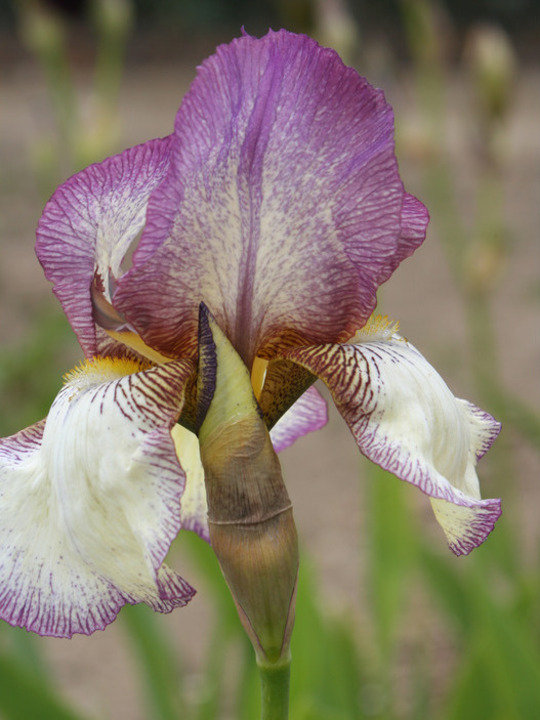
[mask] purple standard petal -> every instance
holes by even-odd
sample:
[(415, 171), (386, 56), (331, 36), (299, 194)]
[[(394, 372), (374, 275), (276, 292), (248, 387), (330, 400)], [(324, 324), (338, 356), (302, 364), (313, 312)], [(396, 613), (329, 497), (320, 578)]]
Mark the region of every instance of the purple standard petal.
[(121, 263), (131, 243), (144, 225), (147, 204), (150, 193), (161, 181), (168, 169), (173, 136), (153, 140), (91, 166), (73, 176), (57, 189), (45, 207), (37, 229), (36, 252), (48, 279), (54, 283), (54, 289), (87, 357), (97, 354), (100, 349), (100, 341), (110, 345), (111, 340), (95, 325), (92, 308), (91, 287), (97, 271), (106, 298), (110, 299), (109, 279), (119, 275)]
[(188, 583), (162, 563), (180, 527), (180, 510), (185, 478), (177, 457), (171, 432), (182, 406), (185, 384), (194, 367), (187, 361), (177, 361), (145, 370), (133, 361), (105, 359), (92, 362), (71, 373), (53, 404), (46, 420), (0, 442), (0, 616), (10, 623), (44, 635), (69, 637), (76, 633), (89, 634), (113, 621), (123, 604), (144, 602), (163, 613), (186, 604), (195, 593)]
[(309, 433), (323, 428), (328, 421), (327, 404), (316, 388), (312, 386), (298, 399), (280, 419), (270, 432), (270, 435), (275, 452), (280, 452), (290, 446), (299, 438)]
[(353, 344), (292, 349), (286, 353), (288, 358), (301, 364), (322, 379), (328, 386), (340, 411), (365, 455), (380, 466), (419, 488), (430, 497), (435, 514), (447, 537), (451, 549), (457, 554), (466, 554), (485, 540), (501, 513), (499, 499), (482, 500), (475, 468), (476, 462), (492, 444), (501, 427), (491, 416), (465, 401), (455, 398), (442, 379), (413, 346), (392, 332), (381, 331), (378, 338), (372, 329), (369, 335)]
[(425, 206), (415, 197), (405, 192), (403, 199), (401, 222), (401, 233), (400, 237), (399, 250), (394, 257), (394, 264), (391, 271), (395, 269), (401, 261), (412, 254), (423, 241), (425, 237), (427, 225), (429, 221), (429, 215)]
[(257, 350), (270, 344), (304, 344), (347, 339), (365, 323), (375, 304), (375, 290), (423, 239), (428, 216), (422, 205), (404, 193), (394, 153), (393, 114), (383, 95), (352, 69), (345, 66), (333, 50), (322, 48), (308, 37), (280, 31), (258, 39), (245, 36), (219, 48), (202, 66), (178, 113), (175, 129), (179, 141), (174, 148), (171, 172), (149, 200), (148, 221), (130, 272), (121, 280), (114, 301), (148, 344), (171, 356), (195, 351), (198, 303), (204, 301), (249, 367)]

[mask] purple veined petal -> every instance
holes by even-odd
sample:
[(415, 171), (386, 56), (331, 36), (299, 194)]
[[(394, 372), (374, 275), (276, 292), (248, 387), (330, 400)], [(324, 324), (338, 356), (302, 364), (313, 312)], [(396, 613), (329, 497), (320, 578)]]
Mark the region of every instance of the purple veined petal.
[(295, 402), (270, 431), (270, 435), (275, 451), (280, 452), (294, 443), (298, 438), (322, 428), (327, 424), (328, 415), (326, 402), (317, 389), (312, 386)]
[(411, 255), (424, 240), (429, 219), (429, 214), (425, 206), (415, 197), (407, 193), (404, 193), (401, 217), (401, 233), (399, 247), (399, 251), (395, 254), (393, 263), (389, 265), (390, 274), (398, 265), (403, 260)]
[(136, 252), (132, 269), (121, 280), (113, 301), (150, 346), (171, 357), (194, 351), (199, 301), (204, 301), (249, 368), (257, 349), (273, 343), (288, 345), (344, 340), (365, 323), (374, 308), (376, 287), (390, 276), (397, 263), (423, 241), (428, 212), (421, 217), (419, 201), (411, 210), (411, 196), (405, 195), (394, 155), (393, 114), (383, 95), (352, 69), (345, 66), (335, 52), (321, 47), (308, 37), (281, 31), (256, 39), (245, 35), (222, 47), (202, 65), (178, 112), (171, 172), (150, 198), (147, 224)]
[(76, 633), (89, 634), (113, 621), (123, 604), (144, 602), (164, 613), (187, 603), (195, 593), (188, 583), (162, 563), (180, 527), (179, 509), (185, 478), (177, 458), (171, 431), (182, 405), (184, 386), (194, 367), (187, 361), (173, 362), (146, 370), (132, 361), (107, 359), (95, 361), (71, 373), (54, 403), (46, 420), (0, 442), (0, 542), (2, 562), (0, 566), (0, 617), (11, 623), (46, 636), (69, 637)]
[(299, 365), (287, 360), (277, 359), (269, 361), (256, 357), (251, 370), (251, 379), (254, 394), (268, 429), (272, 429), (279, 420), (316, 380), (315, 376)]
[(105, 297), (110, 300), (109, 275), (118, 276), (123, 258), (131, 243), (144, 225), (149, 194), (160, 183), (168, 169), (173, 136), (164, 138), (153, 140), (91, 166), (73, 176), (57, 189), (45, 207), (37, 229), (36, 252), (48, 279), (54, 283), (54, 289), (87, 357), (99, 354), (101, 342), (110, 344), (110, 340), (94, 322), (91, 295), (91, 287), (96, 271), (102, 283)]
[(405, 340), (383, 328), (377, 333), (371, 327), (363, 338), (357, 336), (354, 344), (321, 346), (288, 350), (286, 356), (306, 367), (327, 384), (339, 410), (348, 424), (363, 454), (382, 467), (418, 487), (430, 497), (437, 518), (455, 554), (467, 554), (487, 538), (501, 512), (499, 499), (482, 500), (475, 468), (476, 462), (492, 444), (501, 426), (489, 415), (470, 403), (454, 397), (442, 379), (417, 350)]

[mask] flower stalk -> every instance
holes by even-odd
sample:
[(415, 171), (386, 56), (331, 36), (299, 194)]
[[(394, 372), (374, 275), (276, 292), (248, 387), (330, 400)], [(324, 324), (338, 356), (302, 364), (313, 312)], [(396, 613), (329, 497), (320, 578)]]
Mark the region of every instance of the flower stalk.
[(258, 663), (261, 681), (261, 703), (262, 707), (261, 720), (287, 720), (288, 716), (289, 706), (290, 666), (290, 656), (283, 663), (267, 665)]

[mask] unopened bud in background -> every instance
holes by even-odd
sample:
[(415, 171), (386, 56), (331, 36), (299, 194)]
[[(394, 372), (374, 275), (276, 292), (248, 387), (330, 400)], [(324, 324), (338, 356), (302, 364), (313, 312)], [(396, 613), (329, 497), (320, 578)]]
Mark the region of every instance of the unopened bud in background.
[(507, 112), (511, 99), (516, 68), (516, 59), (514, 50), (509, 37), (501, 28), (488, 25), (482, 25), (472, 28), (466, 43), (464, 58), (473, 76), (475, 84), (475, 90), (485, 113), (490, 117), (499, 118)]

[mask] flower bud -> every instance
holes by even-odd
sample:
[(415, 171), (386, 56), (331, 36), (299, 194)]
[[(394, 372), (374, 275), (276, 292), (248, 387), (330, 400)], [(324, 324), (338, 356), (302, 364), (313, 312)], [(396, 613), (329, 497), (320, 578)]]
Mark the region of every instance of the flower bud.
[(213, 319), (203, 310), (200, 321), (207, 326), (199, 336), (207, 339), (201, 348), (199, 363), (200, 395), (205, 398), (204, 386), (214, 381), (213, 393), (199, 431), (201, 458), (205, 474), (210, 540), (236, 604), (242, 622), (261, 664), (275, 663), (287, 657), (294, 618), (294, 605), (298, 566), (298, 544), (291, 504), (282, 478), (280, 465), (252, 391), (248, 369)]

